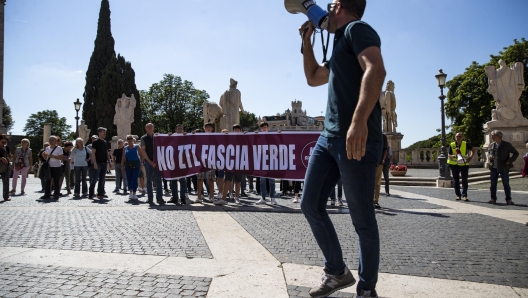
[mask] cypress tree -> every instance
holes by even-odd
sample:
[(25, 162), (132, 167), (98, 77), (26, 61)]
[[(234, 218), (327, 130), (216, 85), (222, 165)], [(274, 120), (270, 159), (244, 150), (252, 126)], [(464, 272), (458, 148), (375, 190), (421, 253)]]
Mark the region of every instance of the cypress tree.
[(135, 74), (130, 62), (127, 62), (123, 56), (119, 55), (111, 59), (103, 71), (101, 77), (99, 91), (97, 95), (95, 109), (97, 116), (97, 121), (98, 125), (107, 128), (107, 139), (109, 140), (117, 134), (117, 128), (113, 123), (115, 112), (115, 106), (118, 98), (121, 98), (123, 93), (129, 98), (133, 93), (136, 100), (136, 107), (134, 113), (134, 122), (132, 125), (132, 134), (140, 135), (143, 131), (141, 123), (140, 95), (135, 84)]
[(114, 47), (115, 43), (111, 33), (111, 27), (109, 1), (107, 0), (102, 0), (99, 15), (98, 25), (96, 38), (94, 44), (94, 50), (91, 57), (86, 75), (86, 83), (83, 96), (84, 100), (82, 116), (86, 123), (93, 133), (97, 131), (99, 114), (97, 114), (96, 103), (100, 86), (102, 75), (103, 72), (109, 62), (115, 55)]

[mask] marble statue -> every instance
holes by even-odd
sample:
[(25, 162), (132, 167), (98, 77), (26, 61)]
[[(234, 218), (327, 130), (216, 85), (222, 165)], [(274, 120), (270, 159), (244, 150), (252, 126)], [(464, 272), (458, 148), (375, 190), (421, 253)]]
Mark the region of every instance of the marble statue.
[(520, 62), (516, 62), (509, 68), (502, 59), (499, 62), (500, 68), (496, 70), (494, 66), (489, 66), (485, 67), (485, 71), (488, 77), (489, 86), (488, 91), (493, 97), (495, 101), (496, 109), (492, 110), (492, 121), (498, 121), (514, 125), (528, 125), (528, 119), (524, 118), (521, 110), (520, 97), (525, 87), (524, 80), (524, 65)]
[(223, 115), (223, 111), (221, 107), (216, 103), (214, 102), (204, 101), (203, 105), (203, 109), (204, 125), (209, 122), (213, 124), (216, 132), (220, 132), (221, 131), (219, 123)]
[(114, 117), (114, 123), (117, 127), (117, 136), (123, 138), (124, 138), (131, 133), (131, 125), (134, 121), (134, 110), (136, 106), (136, 100), (133, 93), (129, 98), (123, 92), (122, 98), (117, 99), (115, 107), (115, 111), (116, 113)]
[(91, 131), (85, 123), (85, 121), (83, 120), (81, 120), (81, 124), (78, 126), (78, 130), (79, 138), (82, 138), (85, 143), (90, 139), (90, 133)]
[(379, 99), (382, 112), (383, 128), (383, 132), (394, 133), (396, 132), (397, 122), (397, 115), (395, 111), (396, 107), (396, 101), (394, 91), (395, 85), (390, 79), (387, 83), (386, 90), (381, 92)]
[(240, 119), (239, 110), (245, 113), (242, 105), (241, 98), (241, 94), (237, 87), (238, 82), (231, 78), (230, 81), (230, 89), (224, 92), (220, 99), (219, 104), (223, 112), (223, 116), (220, 120), (220, 129), (227, 129), (231, 131), (233, 124), (240, 124)]

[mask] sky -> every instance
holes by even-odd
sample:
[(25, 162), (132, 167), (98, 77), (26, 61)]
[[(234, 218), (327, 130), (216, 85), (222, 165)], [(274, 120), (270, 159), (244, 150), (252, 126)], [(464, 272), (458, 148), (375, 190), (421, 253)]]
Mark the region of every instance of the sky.
[[(200, 0), (110, 0), (112, 33), (115, 40), (115, 51), (130, 61), (136, 74), (137, 90), (146, 90), (153, 84), (162, 80), (164, 74), (173, 74), (194, 83), (195, 88), (207, 91), (211, 101), (217, 102), (224, 91), (228, 89), (230, 77), (237, 80), (244, 108), (258, 116), (275, 115), (291, 107), (291, 101), (300, 100), (309, 117), (323, 115), (326, 110), (327, 86), (311, 87), (307, 85), (303, 71), (298, 28), (307, 18), (304, 14), (290, 14), (284, 8), (283, 0), (268, 1)], [(484, 64), (489, 61), (489, 56), (512, 44), (514, 39), (528, 38), (528, 27), (525, 20), (528, 4), (528, 0), (452, 0), (436, 1), (414, 0), (368, 0), (363, 20), (371, 25), (379, 34), (382, 42), (381, 48), (387, 74), (386, 81), (391, 80), (395, 83), (398, 121), (397, 131), (403, 134), (402, 148), (435, 135), (441, 126), (439, 91), (435, 76), (441, 68), (450, 78), (463, 73), (473, 60)], [(73, 103), (78, 97), (82, 102), (85, 83), (85, 73), (94, 48), (100, 4), (100, 0), (7, 0), (5, 8), (4, 79), (4, 98), (12, 110), (15, 125), (11, 132), (15, 135), (23, 135), (23, 129), (29, 116), (42, 110), (56, 110), (75, 129), (75, 112)], [(318, 34), (315, 46), (317, 60), (322, 62), (321, 41)], [(325, 9), (328, 1), (317, 3)]]

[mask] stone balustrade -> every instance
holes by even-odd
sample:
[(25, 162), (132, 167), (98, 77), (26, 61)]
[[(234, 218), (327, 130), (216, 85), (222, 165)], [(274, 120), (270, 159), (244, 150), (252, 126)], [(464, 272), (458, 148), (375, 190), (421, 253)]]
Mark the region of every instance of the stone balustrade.
[[(393, 153), (394, 158), (393, 162), (394, 164), (410, 166), (423, 167), (432, 167), (430, 168), (438, 167), (438, 161), (437, 157), (441, 154), (441, 148), (419, 148), (417, 149), (401, 149)], [(485, 162), (486, 158), (486, 151), (479, 147), (473, 147), (476, 151), (474, 158), (470, 162), (470, 166), (477, 167), (484, 167)]]

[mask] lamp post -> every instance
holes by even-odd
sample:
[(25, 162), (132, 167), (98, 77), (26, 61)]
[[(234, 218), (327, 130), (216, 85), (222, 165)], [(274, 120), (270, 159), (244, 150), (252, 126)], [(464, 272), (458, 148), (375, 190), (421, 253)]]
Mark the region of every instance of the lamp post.
[(446, 84), (446, 80), (447, 74), (443, 73), (442, 68), (436, 76), (437, 81), (439, 88), (440, 86), (441, 94), (439, 98), (441, 101), (441, 119), (442, 127), (441, 125), (442, 137), (442, 142), (441, 153), (438, 158), (439, 164), (439, 176), (437, 180), (437, 186), (446, 187), (451, 187), (451, 180), (452, 180), (449, 169), (447, 165), (447, 152), (446, 141), (445, 126), (445, 122), (444, 101), (446, 97), (443, 93), (443, 90)]
[(79, 136), (78, 131), (78, 125), (79, 127), (78, 120), (80, 119), (78, 115), (80, 109), (82, 104), (79, 100), (79, 98), (76, 98), (78, 99), (74, 102), (74, 106), (76, 111), (76, 118), (75, 116), (76, 122), (76, 138), (80, 137)]

